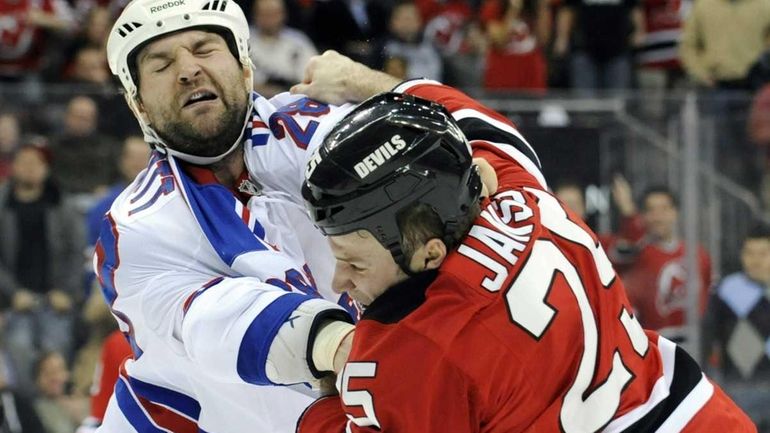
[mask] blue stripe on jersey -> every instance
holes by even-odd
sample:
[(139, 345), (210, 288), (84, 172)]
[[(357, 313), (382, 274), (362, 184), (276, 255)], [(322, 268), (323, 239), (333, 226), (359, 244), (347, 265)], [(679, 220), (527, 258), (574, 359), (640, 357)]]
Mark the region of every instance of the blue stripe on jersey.
[(154, 403), (163, 405), (185, 415), (187, 417), (197, 421), (199, 417), (201, 408), (198, 402), (193, 398), (173, 390), (154, 385), (129, 376), (128, 380), (131, 387), (137, 395), (146, 399)]
[(155, 180), (159, 174), (159, 169), (156, 163), (156, 166), (151, 168), (151, 173), (145, 185), (142, 189), (138, 194), (134, 194), (130, 201), (131, 204), (135, 203), (141, 199), (149, 190), (149, 189), (153, 184)]
[[(146, 209), (152, 206), (160, 197), (164, 191), (162, 188), (158, 188), (157, 190), (151, 199), (142, 205), (129, 211), (129, 216), (133, 215)], [(152, 184), (148, 183), (148, 186)]]
[(108, 305), (111, 307), (118, 295), (114, 283), (114, 273), (119, 264), (119, 258), (117, 248), (117, 229), (110, 213), (108, 213), (102, 218), (100, 235), (97, 248), (103, 255), (103, 259), (99, 271), (100, 280), (102, 288), (103, 295)]
[(184, 172), (180, 171), (182, 181), (191, 207), (201, 228), (205, 234), (209, 242), (223, 261), (230, 267), (238, 256), (253, 251), (268, 250), (267, 246), (259, 239), (255, 235), (235, 212), (236, 199), (228, 189), (218, 184), (197, 184)]
[(268, 134), (256, 134), (252, 135), (252, 147), (261, 146), (265, 145), (268, 143), (270, 135)]
[(246, 382), (258, 385), (276, 385), (269, 380), (265, 371), (265, 366), (271, 345), (280, 328), (298, 306), (310, 298), (305, 295), (288, 293), (279, 297), (264, 309), (249, 326), (240, 345), (237, 362), (237, 371), (240, 377)]
[(114, 393), (119, 407), (124, 416), (136, 431), (140, 433), (168, 433), (154, 425), (131, 394), (123, 378), (119, 377), (116, 383)]

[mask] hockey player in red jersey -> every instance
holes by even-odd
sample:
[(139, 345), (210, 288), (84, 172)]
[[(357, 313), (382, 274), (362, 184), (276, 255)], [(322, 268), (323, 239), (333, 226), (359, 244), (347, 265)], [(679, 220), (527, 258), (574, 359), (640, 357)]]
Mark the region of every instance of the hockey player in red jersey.
[[(508, 120), (457, 91), (434, 82), (412, 81), (362, 104), (336, 126), (310, 160), (302, 193), (317, 225), (328, 237), (337, 261), (333, 285), (367, 307), (357, 327), (350, 358), (335, 383), (340, 395), (321, 398), (308, 408), (297, 426), (300, 433), (357, 432), (541, 432), (756, 432), (748, 417), (715, 385), (706, 378), (695, 361), (673, 343), (640, 327), (633, 315), (622, 284), (591, 230), (547, 191), (536, 154)], [(497, 172), (498, 188), (490, 197), (481, 198), (481, 180), (471, 157), (484, 158)]]

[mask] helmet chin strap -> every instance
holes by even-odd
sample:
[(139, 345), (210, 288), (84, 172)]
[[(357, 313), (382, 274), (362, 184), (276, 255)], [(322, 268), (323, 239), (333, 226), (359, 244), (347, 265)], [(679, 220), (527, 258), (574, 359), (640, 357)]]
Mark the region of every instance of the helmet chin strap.
[(187, 162), (198, 165), (210, 165), (220, 161), (230, 154), (241, 144), (248, 125), (252, 116), (254, 101), (251, 95), (253, 66), (250, 60), (247, 62), (241, 62), (247, 72), (244, 78), (244, 82), (248, 93), (247, 98), (247, 105), (242, 128), (238, 137), (228, 150), (218, 155), (210, 157), (197, 156), (172, 149), (168, 145), (157, 133), (152, 127), (137, 105), (138, 89), (133, 97), (127, 93), (125, 96), (129, 106), (139, 121), (142, 130), (144, 134), (144, 140), (161, 152), (175, 157)]
[(412, 270), (405, 254), (404, 254), (399, 241), (393, 244), (386, 247), (390, 252), (394, 260), (398, 265), (401, 270), (408, 276), (411, 277), (419, 273)]
[(153, 144), (163, 152), (187, 162), (198, 165), (209, 165), (220, 161), (235, 150), (243, 142), (243, 138), (253, 111), (253, 101), (250, 94), (248, 97), (248, 104), (246, 108), (246, 112), (240, 134), (233, 144), (224, 152), (218, 155), (210, 157), (206, 157), (198, 156), (178, 151), (171, 148), (153, 131), (157, 140)]

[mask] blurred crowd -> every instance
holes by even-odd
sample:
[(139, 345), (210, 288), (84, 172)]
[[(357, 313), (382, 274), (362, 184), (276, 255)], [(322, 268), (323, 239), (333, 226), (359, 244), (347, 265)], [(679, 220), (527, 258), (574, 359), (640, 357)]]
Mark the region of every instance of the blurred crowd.
[[(674, 88), (689, 80), (704, 88), (759, 90), (770, 76), (770, 34), (767, 2), (760, 0), (468, 0), (269, 0), (258, 1), (240, 0), (254, 31), (251, 42), (252, 56), (258, 72), (254, 82), (266, 93), (279, 91), (302, 78), (302, 64), (315, 53), (331, 48), (373, 67), (385, 69), (397, 76), (432, 78), (460, 87), (540, 91), (550, 88), (569, 88), (581, 90), (645, 88)], [(13, 83), (64, 82), (103, 86), (113, 85), (106, 63), (105, 44), (111, 24), (128, 0), (7, 0), (1, 3), (0, 81)]]
[[(90, 262), (103, 216), (112, 201), (147, 163), (149, 152), (107, 66), (105, 44), (112, 24), (127, 0), (2, 0), (0, 4), (0, 391), (4, 408), (0, 432), (86, 432), (99, 422), (122, 359), (131, 352), (102, 299)], [(770, 70), (770, 2), (764, 0), (332, 0), (239, 0), (252, 26), (251, 41), (255, 90), (269, 97), (303, 80), (303, 67), (310, 57), (329, 48), (401, 78), (426, 77), (466, 89), (539, 97), (560, 88), (586, 98), (617, 94), (633, 89), (661, 96), (693, 88), (708, 101), (705, 110), (720, 121), (717, 127), (726, 131), (717, 149), (721, 169), (770, 204)], [(664, 186), (652, 186), (635, 198), (627, 181), (620, 175), (612, 181), (611, 198), (620, 217), (614, 233), (601, 233), (601, 240), (624, 281), (641, 324), (683, 341), (688, 287), (696, 287), (703, 324), (702, 360), (744, 409), (770, 432), (770, 254), (770, 229), (760, 223), (746, 235), (740, 254), (741, 270), (726, 276), (714, 275), (708, 253), (702, 247), (697, 253), (698, 275), (687, 276), (677, 195)], [(562, 179), (553, 191), (578, 214), (585, 214), (585, 185)], [(66, 84), (67, 92), (49, 92), (59, 84)]]

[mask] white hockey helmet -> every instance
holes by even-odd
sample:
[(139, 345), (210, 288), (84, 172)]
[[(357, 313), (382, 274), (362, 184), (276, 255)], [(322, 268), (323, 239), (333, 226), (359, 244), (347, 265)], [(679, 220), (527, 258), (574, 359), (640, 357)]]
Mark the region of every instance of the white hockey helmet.
[[(161, 150), (196, 164), (209, 164), (220, 160), (236, 147), (240, 139), (224, 154), (213, 157), (201, 157), (182, 153), (169, 148), (151, 127), (140, 113), (136, 104), (138, 92), (136, 65), (132, 64), (140, 48), (158, 37), (182, 30), (196, 28), (206, 28), (211, 29), (223, 35), (233, 53), (244, 67), (251, 71), (253, 67), (248, 48), (249, 30), (247, 21), (242, 10), (234, 0), (132, 0), (123, 11), (115, 23), (108, 37), (107, 48), (108, 63), (112, 73), (119, 78), (126, 92), (127, 102), (135, 114), (145, 135), (145, 140)], [(245, 115), (248, 120), (250, 108)], [(249, 96), (249, 108), (252, 100)]]
[(243, 12), (234, 0), (134, 0), (129, 3), (115, 23), (108, 38), (107, 49), (109, 66), (113, 74), (119, 78), (126, 91), (132, 96), (136, 96), (137, 86), (131, 72), (135, 65), (129, 64), (137, 49), (159, 36), (186, 29), (198, 27), (211, 27), (223, 31), (232, 36), (232, 41), (227, 42), (235, 44), (238, 60), (245, 66), (251, 66), (248, 48), (249, 28)]

